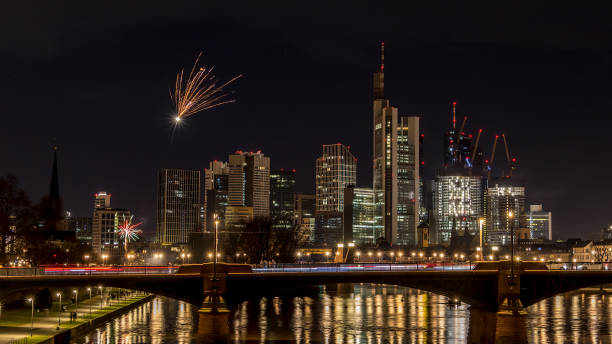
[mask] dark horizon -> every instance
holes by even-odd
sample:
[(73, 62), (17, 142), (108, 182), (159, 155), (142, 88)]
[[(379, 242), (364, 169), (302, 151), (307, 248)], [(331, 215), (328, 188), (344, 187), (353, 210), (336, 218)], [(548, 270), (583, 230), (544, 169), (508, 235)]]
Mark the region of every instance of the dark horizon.
[[(112, 194), (111, 206), (131, 210), (142, 223), (148, 237), (155, 233), (156, 173), (161, 168), (204, 169), (211, 160), (225, 160), (233, 150), (260, 150), (271, 159), (272, 169), (296, 169), (297, 191), (314, 193), (314, 164), (323, 144), (341, 142), (350, 146), (358, 161), (357, 185), (369, 186), (372, 178), (372, 74), (379, 66), (379, 42), (385, 41), (385, 94), (402, 115), (421, 115), (427, 179), (433, 179), (434, 169), (441, 165), (443, 135), (451, 123), (450, 103), (456, 100), (459, 119), (468, 114), (468, 130), (485, 129), (479, 145), (489, 154), (494, 134), (506, 133), (511, 154), (518, 158), (517, 176), (526, 182), (527, 204), (540, 204), (553, 213), (553, 238), (598, 238), (600, 230), (612, 222), (607, 202), (612, 183), (605, 172), (612, 168), (608, 139), (612, 68), (612, 25), (608, 20), (609, 9), (532, 5), (527, 12), (520, 6), (503, 7), (417, 6), (402, 5), (381, 7), (365, 2), (329, 5), (325, 10), (317, 6), (245, 4), (229, 11), (219, 4), (186, 3), (181, 9), (170, 4), (129, 3), (72, 3), (59, 7), (44, 3), (34, 6), (18, 3), (3, 6), (8, 19), (0, 24), (0, 60), (4, 77), (0, 94), (0, 111), (5, 115), (0, 138), (1, 174), (15, 173), (34, 203), (49, 192), (55, 138), (59, 147), (59, 185), (65, 208), (77, 216), (92, 216), (94, 192), (106, 191)], [(222, 80), (244, 74), (231, 88), (238, 102), (200, 113), (185, 120), (172, 139), (171, 103), (167, 92), (180, 68), (190, 68), (199, 51), (204, 51), (203, 62), (216, 67), (216, 75)], [(500, 171), (505, 159), (502, 145), (497, 148), (496, 165)]]

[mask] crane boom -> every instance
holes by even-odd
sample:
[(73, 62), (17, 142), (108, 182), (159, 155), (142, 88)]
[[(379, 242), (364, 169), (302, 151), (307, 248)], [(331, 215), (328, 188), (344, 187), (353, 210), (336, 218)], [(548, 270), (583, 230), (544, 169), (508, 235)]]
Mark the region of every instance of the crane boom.
[(464, 116), (459, 132), (460, 133), (464, 132), (463, 131), (468, 117), (466, 116)]
[(471, 160), (474, 161), (475, 156), (478, 149), (478, 146), (480, 138), (482, 131), (482, 129), (479, 129), (475, 143), (473, 151), (472, 150)]
[(492, 165), (494, 161), (496, 148), (499, 135), (496, 135), (494, 141), (492, 152), (491, 151), (490, 165)]
[(491, 154), (491, 158), (489, 163), (487, 177), (488, 180), (491, 180), (491, 167), (489, 166), (492, 166), (495, 156), (496, 148), (499, 135), (495, 135), (495, 137), (493, 147)]
[(503, 139), (504, 141), (505, 151), (507, 159), (507, 161), (510, 165), (511, 162), (509, 150), (507, 142), (505, 135), (506, 134), (502, 134)]

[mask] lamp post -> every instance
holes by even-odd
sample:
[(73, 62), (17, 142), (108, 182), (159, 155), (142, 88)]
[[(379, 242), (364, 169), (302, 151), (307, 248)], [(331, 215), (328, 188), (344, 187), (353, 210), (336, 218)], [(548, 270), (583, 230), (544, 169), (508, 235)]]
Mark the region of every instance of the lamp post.
[(512, 284), (514, 284), (514, 232), (513, 217), (514, 215), (512, 211), (508, 211), (508, 217), (510, 222), (511, 232), (511, 266)]
[(33, 328), (33, 324), (34, 306), (34, 298), (30, 298), (26, 299), (30, 302), (31, 302), (31, 331), (30, 335), (32, 338)]
[(102, 309), (103, 305), (102, 289), (102, 286), (98, 286), (99, 293), (100, 297), (100, 310)]
[(187, 255), (187, 264), (191, 263), (190, 262), (190, 259), (191, 255), (189, 252)]
[(91, 287), (88, 287), (87, 290), (89, 293), (89, 313), (91, 316), (92, 306), (92, 292)]
[(89, 257), (91, 256), (88, 255), (84, 255), (83, 258), (84, 258), (84, 262), (86, 266), (89, 266), (88, 261), (89, 261)]
[(73, 294), (75, 294), (75, 317), (76, 319), (76, 315), (78, 308), (78, 291), (76, 288), (74, 291), (73, 289)]
[(58, 330), (61, 324), (61, 320), (62, 304), (62, 300), (61, 296), (62, 296), (60, 292), (59, 292), (56, 294), (59, 298), (58, 317)]
[(485, 219), (481, 218), (479, 220), (479, 233), (480, 239), (479, 243), (480, 248), (480, 252), (483, 252), (483, 226), (484, 220)]
[(105, 264), (107, 257), (108, 259), (108, 255), (104, 254), (106, 255), (102, 255), (103, 262), (103, 266), (107, 265), (106, 264), (106, 262)]
[(215, 214), (215, 227), (214, 246), (215, 250), (214, 251), (213, 273), (213, 280), (217, 281), (216, 280), (216, 269), (218, 258), (218, 224), (219, 222), (217, 218), (217, 214)]

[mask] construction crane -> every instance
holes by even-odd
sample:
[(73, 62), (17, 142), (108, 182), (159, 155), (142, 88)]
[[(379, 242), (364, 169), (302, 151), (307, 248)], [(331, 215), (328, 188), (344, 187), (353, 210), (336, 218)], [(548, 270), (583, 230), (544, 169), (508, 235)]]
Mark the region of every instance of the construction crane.
[(487, 176), (488, 180), (491, 180), (491, 170), (492, 172), (491, 166), (492, 166), (494, 161), (497, 143), (499, 136), (500, 135), (495, 135), (495, 137), (493, 147), (491, 154), (491, 157), (489, 161), (488, 167), (488, 171)]
[(472, 163), (474, 161), (476, 153), (477, 153), (478, 147), (479, 142), (481, 134), (483, 130), (481, 129), (479, 129), (476, 139), (474, 147), (472, 152), (471, 159)]
[(462, 136), (463, 135), (463, 131), (468, 117), (466, 116), (464, 116), (459, 132)]
[(509, 163), (510, 170), (509, 175), (505, 176), (508, 178), (510, 178), (512, 177), (512, 173), (516, 168), (515, 164), (516, 162), (516, 158), (511, 158), (508, 146), (507, 141), (505, 134), (502, 134), (503, 140), (504, 140), (505, 152), (507, 160), (508, 165)]

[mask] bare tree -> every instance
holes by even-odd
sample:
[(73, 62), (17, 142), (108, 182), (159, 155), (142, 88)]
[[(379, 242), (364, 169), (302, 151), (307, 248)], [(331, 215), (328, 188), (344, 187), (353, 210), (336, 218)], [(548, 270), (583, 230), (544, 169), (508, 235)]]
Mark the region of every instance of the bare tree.
[(0, 177), (0, 265), (6, 265), (10, 258), (26, 252), (26, 243), (23, 239), (25, 234), (30, 231), (35, 223), (35, 219), (30, 202), (24, 190), (19, 187), (17, 178), (10, 174), (5, 177)]
[(591, 253), (595, 261), (601, 263), (601, 269), (604, 269), (603, 264), (608, 263), (612, 261), (612, 243), (601, 242), (595, 245), (593, 245)]

